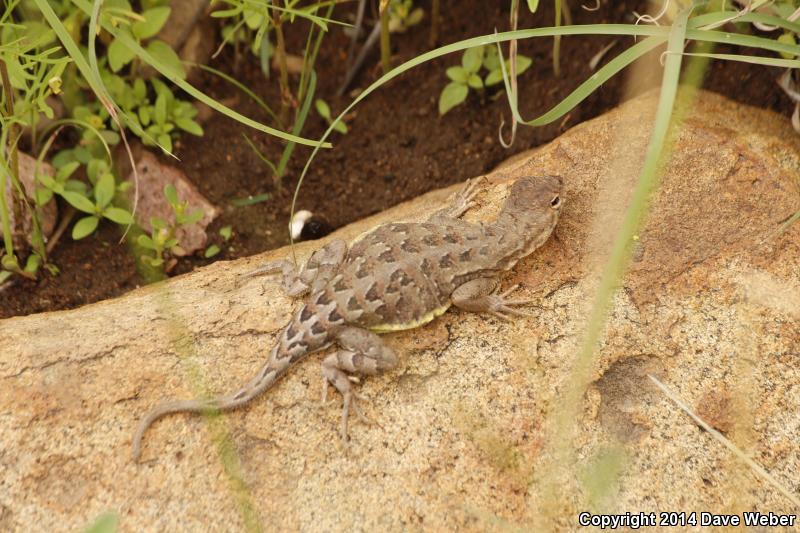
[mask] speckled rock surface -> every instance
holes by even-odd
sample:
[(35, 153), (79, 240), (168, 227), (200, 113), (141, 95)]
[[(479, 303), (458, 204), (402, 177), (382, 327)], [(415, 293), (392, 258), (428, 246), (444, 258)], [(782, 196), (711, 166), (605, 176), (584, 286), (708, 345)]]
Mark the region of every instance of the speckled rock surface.
[[(491, 217), (504, 196), (507, 180), (527, 173), (556, 173), (566, 178), (565, 209), (553, 239), (504, 278), (504, 284), (523, 283), (522, 295), (537, 299), (534, 318), (505, 323), (490, 317), (451, 312), (424, 328), (392, 335), (389, 341), (402, 356), (397, 370), (365, 381), (361, 390), (373, 400), (366, 410), (380, 425), (352, 424), (350, 449), (344, 454), (337, 436), (340, 402), (319, 408), (320, 356), (310, 357), (254, 404), (210, 422), (202, 417), (177, 415), (158, 421), (145, 437), (142, 465), (130, 460), (130, 439), (139, 417), (163, 398), (229, 391), (251, 376), (295, 305), (279, 291), (277, 278), (237, 278), (267, 258), (287, 256), (286, 249), (247, 260), (223, 262), (116, 299), (75, 310), (0, 321), (0, 531), (77, 530), (106, 509), (119, 512), (122, 531), (228, 531), (249, 528), (270, 531), (475, 531), (540, 528), (577, 529), (579, 511), (798, 512), (785, 497), (753, 474), (652, 385), (646, 375), (656, 375), (700, 415), (749, 454), (794, 495), (800, 491), (800, 225), (779, 233), (780, 224), (799, 209), (800, 145), (786, 118), (736, 105), (716, 95), (701, 92), (681, 131), (645, 228), (635, 243), (632, 266), (618, 293), (584, 393), (567, 442), (554, 436), (600, 267), (641, 163), (655, 99), (651, 93), (584, 125), (489, 176), (493, 183), (470, 218)], [(339, 231), (331, 237), (351, 238), (382, 221), (420, 218), (438, 207), (449, 191), (439, 191)], [(574, 462), (553, 462), (564, 445), (573, 450)], [(320, 243), (299, 246), (300, 259)]]

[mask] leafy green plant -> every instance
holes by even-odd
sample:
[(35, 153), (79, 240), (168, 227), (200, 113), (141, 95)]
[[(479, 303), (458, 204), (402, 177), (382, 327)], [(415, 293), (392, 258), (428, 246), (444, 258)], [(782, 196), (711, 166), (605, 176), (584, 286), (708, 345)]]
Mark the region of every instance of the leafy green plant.
[[(20, 2), (6, 2), (4, 11), (0, 14), (0, 86), (3, 90), (0, 105), (0, 222), (3, 236), (0, 283), (15, 274), (34, 279), (40, 266), (46, 262), (47, 250), (36, 210), (29, 200), (20, 181), (19, 152), (18, 144), (24, 127), (31, 131), (31, 143), (34, 148), (37, 144), (37, 125), (42, 115), (53, 119), (54, 113), (46, 98), (61, 92), (62, 76), (71, 59), (61, 56), (59, 47), (54, 45), (55, 34), (45, 25), (35, 22), (25, 25), (14, 22), (10, 15)], [(33, 250), (21, 266), (20, 250), (15, 249), (11, 223), (12, 216), (18, 226), (27, 214), (32, 220), (32, 232), (29, 238)]]
[(410, 27), (418, 25), (424, 17), (424, 10), (420, 7), (414, 7), (413, 0), (391, 0), (389, 7), (389, 21), (388, 28), (390, 33), (405, 33)]
[[(167, 67), (177, 76), (185, 79), (186, 73), (179, 57), (171, 47), (162, 40), (154, 38), (163, 27), (170, 15), (172, 9), (167, 5), (159, 5), (167, 2), (159, 2), (155, 5), (139, 13), (134, 12), (129, 0), (105, 0), (103, 14), (108, 22), (118, 28), (120, 33), (140, 46), (146, 41), (145, 50)], [(107, 55), (108, 65), (112, 72), (117, 73), (137, 59), (136, 51), (127, 45), (125, 40), (119, 35), (112, 38), (107, 47)], [(135, 76), (139, 74), (139, 65), (137, 61), (129, 71), (129, 76)]]
[[(466, 49), (462, 56), (461, 65), (449, 67), (446, 71), (446, 75), (451, 81), (444, 88), (440, 94), (439, 101), (439, 114), (443, 115), (466, 100), (470, 88), (482, 92), (485, 88), (500, 84), (503, 80), (501, 61), (496, 47), (488, 45)], [(517, 75), (531, 67), (532, 61), (528, 56), (517, 55)], [(488, 71), (483, 78), (480, 74), (481, 70)], [(509, 69), (509, 60), (505, 60), (505, 67)]]
[(104, 163), (90, 166), (89, 171), (90, 178), (93, 182), (93, 187), (87, 187), (85, 183), (81, 181), (67, 179), (72, 172), (78, 167), (74, 162), (58, 170), (55, 179), (43, 174), (36, 177), (42, 185), (43, 197), (55, 193), (59, 195), (77, 210), (86, 214), (73, 225), (72, 235), (73, 239), (79, 240), (93, 233), (97, 228), (101, 219), (104, 218), (121, 225), (129, 225), (134, 223), (133, 217), (128, 210), (112, 205), (112, 201), (117, 192), (126, 190), (129, 185), (128, 181), (117, 185), (114, 176)]
[(348, 134), (348, 126), (340, 119), (334, 120), (332, 119), (329, 105), (322, 99), (319, 98), (315, 100), (315, 107), (320, 116), (322, 116), (328, 124), (333, 126), (333, 129), (343, 134)]
[(176, 232), (179, 227), (192, 225), (200, 221), (204, 215), (203, 211), (199, 209), (190, 211), (188, 202), (179, 200), (176, 189), (171, 183), (164, 187), (164, 194), (174, 214), (174, 222), (170, 222), (160, 217), (151, 217), (150, 224), (152, 229), (150, 235), (142, 234), (137, 239), (138, 244), (153, 253), (149, 255), (143, 255), (141, 258), (143, 262), (153, 267), (164, 267), (166, 254), (181, 255), (185, 254), (176, 236)]

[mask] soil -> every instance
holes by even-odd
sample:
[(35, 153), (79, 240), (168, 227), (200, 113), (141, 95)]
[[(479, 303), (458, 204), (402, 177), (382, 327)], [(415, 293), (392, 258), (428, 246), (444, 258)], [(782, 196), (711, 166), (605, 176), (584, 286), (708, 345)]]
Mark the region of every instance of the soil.
[[(446, 83), (445, 68), (460, 63), (460, 55), (450, 55), (412, 69), (368, 97), (346, 120), (350, 131), (347, 135), (333, 134), (334, 149), (319, 152), (299, 192), (298, 209), (309, 209), (336, 228), (428, 191), (483, 174), (514, 153), (549, 142), (567, 129), (615, 107), (623, 98), (657, 85), (658, 79), (637, 79), (632, 93), (624, 75), (615, 76), (558, 122), (539, 128), (519, 127), (513, 147), (505, 150), (497, 140), (500, 121), (510, 119), (503, 93), (470, 94), (465, 104), (440, 117), (437, 109), (438, 95)], [(245, 135), (272, 161), (278, 162), (284, 143), (216, 114), (204, 123), (204, 137), (184, 136), (174, 144), (179, 162), (165, 158), (166, 163), (179, 165), (200, 190), (222, 213), (209, 228), (210, 241), (219, 245), (223, 252), (211, 259), (193, 257), (181, 259), (171, 274), (179, 274), (216, 260), (247, 256), (288, 244), (287, 224), (292, 195), (310, 150), (298, 146), (280, 185), (244, 139)], [(0, 317), (71, 308), (118, 295), (145, 283), (127, 246), (120, 242), (118, 228), (105, 223), (97, 234), (77, 242), (65, 236), (50, 259), (61, 271), (56, 276), (44, 272), (37, 281), (19, 280), (0, 294)], [(521, 114), (530, 119), (553, 107), (591, 74), (589, 60), (615, 38), (595, 36), (562, 38), (560, 76), (554, 76), (552, 65), (553, 39), (530, 39), (519, 43), (520, 53), (533, 58), (533, 65), (519, 78)], [(705, 87), (744, 103), (774, 110), (789, 117), (794, 107), (774, 82), (781, 71), (744, 63), (714, 62), (708, 72)], [(508, 28), (508, 3), (479, 0), (443, 0), (439, 45)], [(327, 100), (335, 115), (351, 101), (351, 95), (334, 96), (344, 75), (348, 37), (335, 25), (323, 42), (317, 63), (317, 96)], [(230, 46), (209, 64), (231, 75), (277, 109), (280, 98), (276, 74), (266, 80), (254, 56), (236, 57)], [(254, 119), (270, 124), (268, 115), (231, 84), (209, 74), (200, 74), (196, 85), (206, 93)], [(573, 5), (572, 14), (574, 24), (633, 22), (633, 10), (644, 12), (642, 2), (602, 2), (599, 11), (590, 12)], [(392, 61), (395, 66), (429, 49), (429, 16), (405, 34), (392, 34)], [(535, 15), (521, 8), (519, 28), (552, 26), (552, 3), (543, 3)], [(352, 86), (363, 88), (379, 77), (378, 52), (374, 49)], [(308, 25), (300, 22), (286, 28), (288, 52), (302, 54)], [(313, 110), (301, 135), (319, 139), (327, 124)], [(230, 201), (263, 193), (269, 193), (269, 200), (241, 208)], [(233, 226), (233, 237), (226, 243), (217, 232), (222, 226)], [(348, 21), (353, 5), (336, 10), (333, 17)], [(619, 38), (604, 61), (621, 51), (625, 39)], [(428, 3), (422, 2), (427, 16), (430, 12)]]

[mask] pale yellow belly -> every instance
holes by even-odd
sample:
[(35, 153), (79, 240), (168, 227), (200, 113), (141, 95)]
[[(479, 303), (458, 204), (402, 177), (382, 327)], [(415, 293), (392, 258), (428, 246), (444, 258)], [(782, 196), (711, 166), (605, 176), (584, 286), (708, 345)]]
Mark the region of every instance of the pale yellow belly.
[(445, 313), (451, 305), (449, 301), (448, 303), (427, 313), (421, 317), (408, 323), (396, 323), (380, 324), (367, 328), (372, 331), (379, 334), (384, 333), (407, 330), (416, 328), (426, 324)]

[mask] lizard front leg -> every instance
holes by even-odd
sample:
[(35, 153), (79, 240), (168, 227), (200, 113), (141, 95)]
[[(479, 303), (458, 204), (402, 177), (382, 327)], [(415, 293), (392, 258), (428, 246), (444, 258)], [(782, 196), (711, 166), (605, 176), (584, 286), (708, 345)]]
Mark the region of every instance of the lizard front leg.
[(480, 191), (480, 185), (486, 182), (486, 178), (482, 176), (467, 181), (463, 188), (450, 199), (450, 205), (447, 207), (435, 212), (428, 220), (433, 221), (443, 218), (458, 218), (463, 215), (466, 211), (475, 206), (475, 199)]
[(343, 396), (343, 408), (341, 426), (341, 435), (344, 443), (347, 439), (348, 416), (351, 408), (362, 421), (367, 421), (356, 402), (361, 396), (353, 390), (352, 383), (354, 377), (347, 374), (375, 375), (393, 368), (397, 365), (398, 361), (394, 351), (376, 334), (365, 329), (354, 327), (346, 327), (338, 333), (337, 341), (342, 349), (327, 356), (322, 363), (323, 381), (322, 403), (326, 402), (328, 383), (332, 384)]
[(243, 275), (248, 276), (254, 276), (281, 271), (283, 276), (283, 289), (290, 297), (298, 297), (304, 295), (314, 286), (321, 286), (328, 282), (335, 274), (339, 266), (344, 260), (347, 250), (347, 245), (345, 241), (336, 239), (330, 242), (325, 246), (314, 252), (307, 262), (304, 268), (299, 268), (292, 262), (288, 260), (282, 260), (269, 262), (254, 270)]
[(527, 316), (534, 316), (529, 313), (516, 309), (510, 306), (525, 305), (533, 302), (535, 300), (507, 300), (506, 297), (520, 287), (516, 285), (499, 294), (499, 281), (492, 278), (477, 278), (461, 285), (454, 290), (451, 295), (451, 300), (454, 305), (462, 310), (481, 313), (489, 313), (503, 320), (508, 320), (508, 315)]

